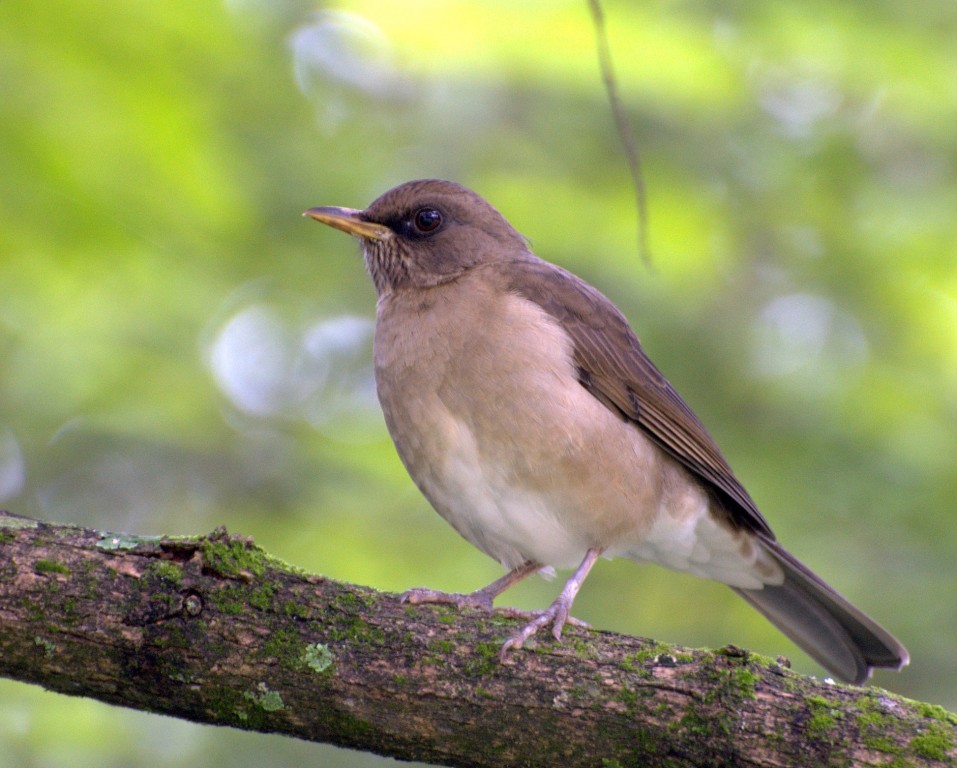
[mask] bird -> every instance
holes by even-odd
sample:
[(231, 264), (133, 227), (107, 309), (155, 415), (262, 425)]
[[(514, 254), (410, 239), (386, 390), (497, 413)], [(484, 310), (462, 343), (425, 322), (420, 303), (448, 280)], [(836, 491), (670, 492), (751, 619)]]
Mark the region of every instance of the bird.
[(376, 390), (390, 436), (409, 475), (433, 508), (465, 539), (506, 568), (505, 576), (467, 595), (417, 587), (402, 595), (408, 603), (441, 603), (489, 610), (500, 593), (535, 572), (574, 569), (556, 599), (544, 611), (514, 612), (528, 620), (500, 646), (503, 661), (546, 626), (559, 641), (577, 593), (593, 566), (602, 556), (656, 564), (728, 585), (837, 679), (864, 684), (874, 668), (900, 669), (910, 661), (905, 646), (783, 548), (706, 428), (646, 354), (630, 324), (613, 302), (578, 276), (533, 254), (526, 239), (489, 202), (465, 186), (439, 178), (406, 182), (382, 194), (364, 210), (328, 206), (309, 208), (304, 215), (358, 238), (377, 296), (373, 352)]

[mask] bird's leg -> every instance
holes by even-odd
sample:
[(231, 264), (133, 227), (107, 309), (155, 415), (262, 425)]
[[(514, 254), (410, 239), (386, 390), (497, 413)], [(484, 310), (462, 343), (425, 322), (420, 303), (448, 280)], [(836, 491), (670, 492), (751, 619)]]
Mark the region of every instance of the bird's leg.
[(500, 651), (500, 658), (503, 662), (507, 651), (514, 649), (520, 649), (527, 640), (548, 624), (552, 623), (552, 633), (556, 640), (560, 640), (563, 627), (569, 619), (569, 612), (580, 587), (602, 552), (602, 548), (590, 548), (575, 573), (569, 578), (560, 594), (547, 609), (539, 613), (524, 627), (503, 644)]
[(468, 607), (481, 609), (487, 611), (492, 611), (494, 599), (503, 592), (526, 577), (542, 568), (541, 564), (531, 561), (526, 561), (495, 581), (483, 588), (467, 594), (455, 593), (448, 593), (422, 588), (417, 588), (406, 591), (401, 597), (401, 601), (412, 604), (427, 603), (439, 603), (452, 605), (459, 608)]

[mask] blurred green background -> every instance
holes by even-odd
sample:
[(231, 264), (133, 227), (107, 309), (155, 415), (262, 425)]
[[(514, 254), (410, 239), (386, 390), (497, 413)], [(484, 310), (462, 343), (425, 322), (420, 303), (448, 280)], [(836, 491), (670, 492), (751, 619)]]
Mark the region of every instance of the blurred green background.
[[(914, 662), (905, 672), (876, 674), (876, 684), (957, 710), (957, 129), (957, 6), (950, 0), (811, 2), (605, 2), (622, 92), (644, 157), (654, 268), (646, 270), (637, 253), (632, 189), (601, 84), (586, 2), (342, 2), (235, 0), (211, 2), (0, 3), (0, 505), (12, 512), (116, 531), (188, 534), (224, 525), (305, 569), (393, 591), (417, 585), (468, 591), (498, 576), (500, 568), (457, 537), (416, 493), (396, 458), (375, 402), (369, 361), (374, 294), (351, 240), (299, 216), (313, 204), (363, 207), (382, 191), (409, 178), (436, 176), (460, 180), (488, 198), (532, 241), (538, 254), (574, 270), (604, 290), (630, 317), (652, 357), (707, 424), (786, 546), (908, 644)], [(287, 739), (191, 725), (0, 681), (0, 766), (189, 766), (197, 764), (366, 766), (381, 759)], [(576, 614), (599, 627), (695, 646), (738, 645), (791, 657), (799, 671), (820, 670), (724, 586), (616, 561), (599, 565), (576, 603)], [(537, 579), (513, 591), (511, 603), (544, 608), (559, 587)]]

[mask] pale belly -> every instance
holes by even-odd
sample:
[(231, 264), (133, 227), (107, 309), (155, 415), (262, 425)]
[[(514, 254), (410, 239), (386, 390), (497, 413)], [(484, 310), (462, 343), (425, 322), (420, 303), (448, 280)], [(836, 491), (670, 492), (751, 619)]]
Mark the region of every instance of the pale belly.
[(711, 520), (707, 493), (635, 426), (622, 420), (579, 384), (572, 362), (570, 343), (556, 322), (539, 307), (517, 297), (506, 297), (488, 308), (507, 322), (450, 337), (446, 330), (458, 320), (454, 293), (439, 313), (419, 306), (415, 334), (390, 334), (389, 307), (381, 305), (376, 335), (376, 377), (380, 400), (396, 447), (413, 480), (437, 511), (468, 541), (509, 568), (529, 560), (561, 568), (577, 566), (588, 548), (601, 547), (607, 555), (652, 562), (743, 587), (758, 587), (762, 581), (754, 574), (754, 556), (740, 536)]

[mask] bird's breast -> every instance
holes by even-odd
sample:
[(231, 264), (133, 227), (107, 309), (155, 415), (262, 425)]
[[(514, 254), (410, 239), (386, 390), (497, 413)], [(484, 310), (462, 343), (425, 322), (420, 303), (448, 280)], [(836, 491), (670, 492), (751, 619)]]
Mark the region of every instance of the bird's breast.
[(437, 510), (468, 540), (509, 567), (529, 559), (560, 567), (575, 565), (588, 547), (616, 548), (641, 541), (661, 510), (664, 494), (671, 494), (671, 514), (688, 517), (700, 514), (704, 494), (679, 492), (676, 468), (639, 430), (626, 423), (586, 391), (577, 380), (571, 339), (554, 319), (535, 303), (478, 281), (448, 284), (435, 289), (390, 293), (380, 299), (375, 340), (376, 383), (385, 418), (399, 454), (417, 485)]

